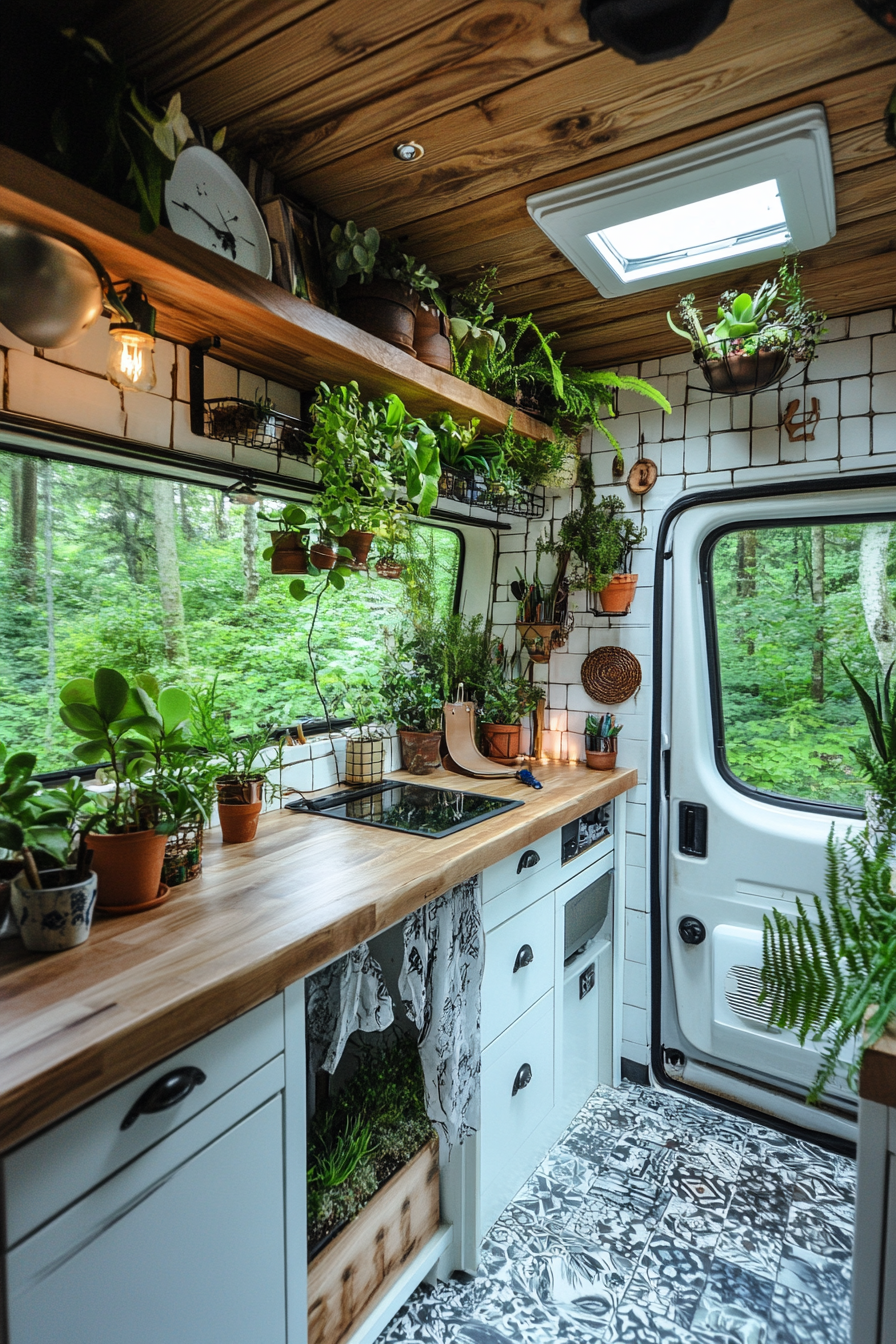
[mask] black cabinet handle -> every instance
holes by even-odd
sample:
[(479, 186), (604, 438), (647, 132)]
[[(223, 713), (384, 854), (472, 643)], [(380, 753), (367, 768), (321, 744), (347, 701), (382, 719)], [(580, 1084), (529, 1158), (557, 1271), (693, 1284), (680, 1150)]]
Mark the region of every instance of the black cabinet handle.
[(682, 941), (689, 945), (699, 945), (706, 939), (706, 930), (703, 922), (694, 917), (684, 917), (679, 921), (678, 930)]
[(121, 1125), (121, 1131), (130, 1128), (141, 1114), (151, 1114), (170, 1108), (183, 1100), (199, 1085), (206, 1081), (206, 1076), (198, 1067), (186, 1066), (172, 1071), (156, 1080), (135, 1102), (125, 1117)]
[(513, 974), (533, 963), (534, 957), (534, 953), (532, 947), (528, 944), (524, 944), (517, 953), (513, 969)]
[(517, 874), (519, 874), (525, 869), (535, 867), (540, 861), (540, 856), (537, 851), (531, 850), (527, 850), (521, 855), (517, 868)]
[(512, 1096), (516, 1096), (517, 1093), (529, 1085), (532, 1079), (532, 1071), (531, 1067), (528, 1063), (524, 1063), (517, 1072), (513, 1085), (512, 1092)]

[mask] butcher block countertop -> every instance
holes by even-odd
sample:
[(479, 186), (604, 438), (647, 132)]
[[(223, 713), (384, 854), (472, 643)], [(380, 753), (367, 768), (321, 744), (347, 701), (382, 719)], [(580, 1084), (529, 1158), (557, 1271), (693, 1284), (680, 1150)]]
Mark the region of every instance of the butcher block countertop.
[[(262, 816), (254, 842), (223, 847), (217, 827), (206, 838), (202, 876), (178, 889), (158, 911), (118, 918), (97, 915), (88, 941), (79, 948), (52, 955), (27, 954), (18, 938), (0, 942), (0, 1150), (17, 1143), (68, 1112), (242, 1014), (465, 879), (637, 784), (635, 770), (593, 771), (579, 765), (553, 762), (535, 767), (544, 788), (538, 792), (513, 780), (476, 780), (440, 772), (416, 782), (520, 799), (524, 805), (439, 840), (278, 810)], [(388, 778), (415, 780), (399, 770)]]

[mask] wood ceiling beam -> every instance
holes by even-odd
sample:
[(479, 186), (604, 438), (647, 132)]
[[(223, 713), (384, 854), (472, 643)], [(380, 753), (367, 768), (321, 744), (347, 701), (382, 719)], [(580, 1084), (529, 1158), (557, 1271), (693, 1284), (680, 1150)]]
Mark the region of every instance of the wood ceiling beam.
[(740, 0), (727, 22), (692, 54), (666, 64), (639, 68), (612, 51), (602, 51), (502, 91), (434, 121), (423, 121), (401, 133), (425, 143), (427, 157), (414, 164), (399, 164), (384, 145), (374, 156), (365, 150), (340, 160), (338, 165), (299, 175), (303, 190), (336, 216), (355, 215), (389, 230), (464, 201), (475, 201), (543, 172), (545, 162), (563, 168), (670, 131), (765, 103), (785, 88), (809, 87), (879, 61), (881, 42), (879, 31), (857, 7), (846, 9), (843, 0), (818, 0), (807, 28), (804, 0), (777, 0), (774, 26), (769, 25), (767, 0)]

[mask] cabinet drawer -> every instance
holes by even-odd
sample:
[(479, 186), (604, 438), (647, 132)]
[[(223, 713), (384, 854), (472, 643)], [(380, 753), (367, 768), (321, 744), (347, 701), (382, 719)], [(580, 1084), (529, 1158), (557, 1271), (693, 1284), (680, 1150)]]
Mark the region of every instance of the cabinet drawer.
[(496, 1179), (505, 1164), (512, 1159), (516, 1150), (550, 1112), (554, 1102), (554, 996), (551, 990), (499, 1038), (483, 1051), (482, 1062), (481, 1185), (485, 1189)]
[(481, 1026), (483, 1044), (488, 1045), (544, 995), (552, 987), (554, 974), (554, 894), (548, 894), (486, 934), (485, 965), (482, 992)]
[[(6, 1245), (12, 1245), (173, 1131), (283, 1051), (284, 1039), (282, 996), (277, 996), (157, 1065), (28, 1142), (2, 1160), (6, 1203)], [(153, 1083), (177, 1069), (196, 1068), (206, 1076), (181, 1101), (155, 1113), (141, 1114), (125, 1129), (120, 1128), (134, 1104)]]
[(501, 860), (485, 869), (482, 878), (482, 897), (484, 903), (491, 900), (502, 892), (519, 883), (535, 877), (536, 873), (559, 861), (561, 848), (560, 831), (556, 830), (544, 837), (525, 846), (506, 858)]

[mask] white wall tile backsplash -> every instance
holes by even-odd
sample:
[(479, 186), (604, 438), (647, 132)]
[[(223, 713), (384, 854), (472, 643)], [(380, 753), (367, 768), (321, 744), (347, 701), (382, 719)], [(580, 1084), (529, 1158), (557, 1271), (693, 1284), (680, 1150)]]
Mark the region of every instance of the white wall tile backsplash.
[[(684, 493), (853, 472), (896, 468), (896, 330), (893, 309), (848, 318), (829, 319), (817, 358), (807, 370), (795, 365), (782, 386), (739, 398), (711, 397), (688, 352), (619, 369), (663, 386), (674, 408), (656, 427), (657, 410), (630, 393), (619, 397), (619, 417), (609, 424), (624, 450), (626, 474), (641, 451), (656, 462), (660, 476), (652, 492), (638, 500), (612, 474), (614, 454), (597, 432), (583, 438), (582, 453), (590, 453), (598, 495), (612, 492), (623, 499), (631, 516), (648, 525), (648, 536), (636, 553), (633, 567), (640, 576), (631, 614), (623, 618), (591, 615), (581, 594), (572, 595), (575, 627), (564, 651), (536, 669), (536, 679), (547, 687), (545, 755), (580, 757), (585, 715), (608, 708), (593, 701), (580, 682), (583, 653), (607, 644), (628, 648), (642, 663), (642, 686), (635, 697), (615, 709), (624, 725), (618, 764), (638, 769), (639, 785), (628, 795), (623, 1045), (623, 1056), (640, 1063), (648, 1062), (649, 1038), (648, 850), (650, 835), (648, 800), (651, 728), (653, 590), (654, 549), (659, 521), (671, 502)], [(579, 501), (577, 491), (550, 500), (546, 519), (529, 523), (524, 557), (520, 553), (520, 534), (498, 540), (502, 556), (513, 547), (513, 566), (533, 570), (535, 538)], [(821, 413), (812, 439), (791, 443), (781, 421), (790, 402), (798, 400), (797, 420), (809, 410), (815, 396)], [(496, 625), (507, 623), (506, 641), (512, 643), (515, 609), (505, 590), (495, 612)]]

